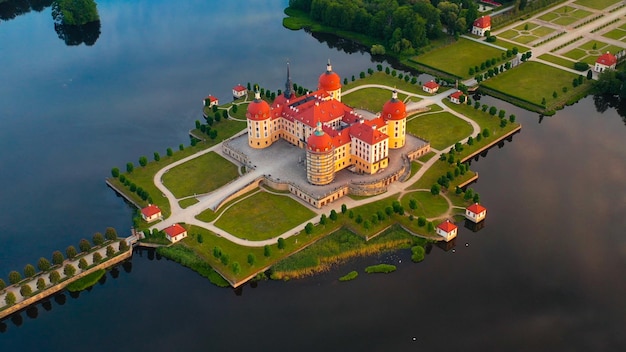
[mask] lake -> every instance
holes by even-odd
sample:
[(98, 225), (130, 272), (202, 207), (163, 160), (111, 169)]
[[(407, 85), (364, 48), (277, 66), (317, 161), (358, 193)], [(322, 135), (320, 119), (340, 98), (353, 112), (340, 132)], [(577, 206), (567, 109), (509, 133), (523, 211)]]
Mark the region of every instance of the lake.
[[(487, 96), (480, 100), (515, 114), (524, 127), (521, 133), (471, 163), (481, 177), (474, 187), (489, 212), (485, 227), (477, 233), (461, 227), (455, 248), (446, 251), (434, 245), (423, 263), (412, 264), (409, 252), (401, 252), (353, 260), (327, 273), (309, 279), (284, 282), (262, 282), (237, 290), (217, 288), (190, 270), (145, 251), (136, 253), (131, 263), (109, 273), (104, 282), (77, 296), (66, 293), (0, 324), (0, 350), (41, 351), (219, 350), (223, 349), (379, 351), (406, 349), (426, 351), (473, 350), (534, 351), (617, 351), (626, 346), (626, 281), (622, 272), (626, 265), (626, 191), (626, 125), (614, 109), (598, 114), (590, 97), (545, 119)], [(286, 1), (223, 2), (194, 0), (179, 2), (168, 0), (98, 1), (101, 22), (100, 33), (93, 45), (66, 46), (55, 31), (49, 7), (0, 22), (0, 185), (0, 276), (7, 281), (8, 272), (35, 262), (113, 225), (121, 235), (130, 229), (133, 210), (104, 185), (111, 169), (182, 143), (189, 144), (187, 133), (201, 117), (202, 99), (210, 94), (228, 102), (233, 85), (251, 82), (273, 90), (282, 89), (289, 60), (293, 82), (313, 89), (329, 58), (339, 76), (350, 77), (378, 64), (366, 52), (334, 38), (287, 30), (281, 26)], [(386, 275), (365, 275), (364, 266), (383, 261), (398, 265), (398, 272)], [(362, 272), (357, 280), (341, 284), (337, 278), (353, 269)]]

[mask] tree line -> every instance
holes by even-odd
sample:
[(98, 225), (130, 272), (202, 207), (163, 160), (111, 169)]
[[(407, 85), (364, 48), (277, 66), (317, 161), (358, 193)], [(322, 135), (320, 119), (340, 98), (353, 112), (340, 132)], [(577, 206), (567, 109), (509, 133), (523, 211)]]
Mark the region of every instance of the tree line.
[(290, 0), (289, 7), (305, 12), (314, 20), (328, 26), (360, 33), (365, 33), (370, 36), (381, 41), (386, 47), (396, 53), (413, 54), (416, 50), (429, 44), (430, 40), (439, 38), (446, 34), (457, 37), (468, 30), (479, 16), (477, 4), (473, 1), (467, 0), (452, 0), (446, 1), (432, 0), (428, 1), (396, 0), (363, 0), (359, 1), (345, 0)]

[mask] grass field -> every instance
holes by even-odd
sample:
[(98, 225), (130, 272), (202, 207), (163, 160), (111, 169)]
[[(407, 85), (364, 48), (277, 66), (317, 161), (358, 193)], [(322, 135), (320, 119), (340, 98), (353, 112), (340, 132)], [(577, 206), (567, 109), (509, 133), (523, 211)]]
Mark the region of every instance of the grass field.
[(547, 54), (540, 55), (539, 58), (546, 61), (559, 65), (563, 67), (573, 69), (574, 67), (575, 62), (553, 55), (549, 54), (545, 53)]
[(425, 54), (413, 57), (414, 61), (439, 70), (456, 76), (465, 78), (469, 77), (468, 70), (470, 67), (479, 66), (488, 59), (501, 57), (502, 51), (492, 47), (461, 38), (455, 43), (451, 45), (431, 51)]
[(463, 120), (448, 112), (438, 112), (438, 113), (419, 115), (407, 122), (407, 131), (412, 134), (430, 141), (432, 147), (439, 150), (443, 149), (472, 134), (472, 128), (470, 124)]
[[(557, 92), (557, 98), (561, 91), (562, 87), (572, 88), (572, 82), (578, 75), (536, 62), (528, 62), (486, 81), (481, 84), (486, 87), (494, 89), (502, 92), (506, 92), (512, 96), (518, 97), (538, 105), (542, 105), (542, 99), (546, 99), (547, 105), (557, 99), (553, 97), (553, 92)], [(550, 77), (549, 81), (544, 78)], [(543, 84), (538, 84), (538, 82), (543, 82)]]
[(567, 52), (563, 54), (563, 56), (579, 61), (585, 62), (591, 65), (593, 65), (598, 57), (607, 51), (613, 53), (623, 50), (623, 48), (603, 42), (594, 40), (592, 40), (583, 43), (576, 48)]
[(620, 28), (617, 28), (605, 33), (601, 36), (611, 39), (623, 41), (626, 41), (626, 31)]
[(275, 237), (303, 222), (313, 217), (316, 214), (295, 200), (287, 196), (276, 195), (265, 192), (259, 192), (237, 203), (232, 207), (225, 211), (221, 217), (216, 221), (215, 225), (220, 228), (240, 238), (251, 240), (263, 240)]
[(574, 2), (575, 4), (598, 10), (604, 9), (610, 6), (619, 2), (621, 0), (579, 0)]
[[(378, 112), (382, 111), (383, 105), (391, 99), (392, 93), (390, 90), (379, 88), (364, 88), (343, 96), (342, 97), (342, 102), (354, 108), (364, 109), (373, 112)], [(398, 93), (398, 99), (403, 101), (406, 97), (406, 95)]]
[[(428, 218), (432, 218), (440, 216), (446, 213), (449, 207), (448, 203), (442, 195), (434, 195), (427, 191), (415, 191), (404, 195), (400, 200), (401, 204), (408, 213), (416, 216), (422, 216)], [(417, 204), (417, 208), (413, 210), (410, 207), (411, 198), (415, 200)]]
[[(349, 82), (347, 85), (343, 85), (342, 90), (346, 91), (355, 87), (368, 84), (376, 84), (385, 85), (391, 87), (395, 87), (398, 89), (417, 93), (422, 91), (420, 82), (413, 84), (397, 77), (393, 77), (391, 74), (387, 74), (383, 71), (381, 72), (375, 72), (371, 75), (366, 75), (364, 79), (359, 79), (353, 82)], [(349, 98), (353, 93), (342, 95), (342, 102), (344, 97)], [(391, 94), (389, 93), (386, 98), (387, 100), (391, 98)], [(373, 69), (376, 70), (375, 66)]]
[(163, 175), (162, 179), (165, 186), (178, 198), (199, 194), (208, 193), (226, 184), (232, 180), (238, 177), (238, 167), (215, 152), (210, 152), (196, 158), (175, 167)]

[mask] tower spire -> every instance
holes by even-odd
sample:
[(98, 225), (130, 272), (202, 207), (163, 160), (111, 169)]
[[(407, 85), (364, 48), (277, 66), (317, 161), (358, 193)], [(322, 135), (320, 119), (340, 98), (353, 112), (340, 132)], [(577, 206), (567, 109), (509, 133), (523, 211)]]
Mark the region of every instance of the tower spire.
[(332, 71), (332, 66), (330, 60), (331, 59), (328, 59), (327, 68), (327, 73), (333, 72)]
[(285, 98), (290, 99), (292, 95), (292, 83), (290, 73), (290, 64), (288, 60), (287, 62), (287, 79), (285, 85), (285, 89), (284, 94)]

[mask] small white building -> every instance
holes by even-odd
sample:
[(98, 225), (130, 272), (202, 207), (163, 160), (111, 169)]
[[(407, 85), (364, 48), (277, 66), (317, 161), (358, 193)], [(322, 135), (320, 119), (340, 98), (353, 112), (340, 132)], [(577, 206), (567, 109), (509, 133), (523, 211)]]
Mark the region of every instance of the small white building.
[(436, 233), (444, 238), (445, 241), (448, 242), (456, 237), (458, 229), (457, 226), (448, 220), (446, 220), (446, 221), (439, 224), (436, 228)]
[(484, 36), (486, 32), (491, 30), (491, 20), (490, 16), (486, 15), (478, 18), (473, 22), (472, 33), (472, 34), (480, 36)]
[(460, 104), (463, 102), (465, 102), (465, 97), (462, 91), (458, 90), (456, 92), (452, 93), (449, 97), (449, 98), (451, 102), (456, 104)]
[(162, 213), (159, 207), (155, 205), (151, 204), (148, 205), (148, 206), (142, 209), (141, 210), (141, 215), (144, 221), (150, 223), (154, 221), (158, 220), (162, 218)]
[(607, 69), (615, 69), (617, 62), (617, 57), (613, 55), (609, 52), (606, 52), (606, 53), (600, 56), (596, 61), (594, 67), (594, 71), (600, 73)]
[(237, 99), (244, 97), (247, 93), (247, 88), (240, 84), (234, 87), (233, 86), (232, 93), (234, 98)]
[(217, 98), (211, 95), (208, 95), (207, 98), (205, 98), (203, 102), (204, 106), (206, 106), (211, 107), (215, 105), (219, 105), (219, 102)]
[(440, 85), (434, 81), (432, 80), (430, 81), (425, 83), (422, 88), (423, 88), (423, 91), (432, 94), (436, 93), (440, 87)]
[(475, 223), (478, 223), (485, 219), (486, 215), (487, 209), (481, 205), (477, 203), (475, 203), (466, 208), (465, 217), (469, 220)]
[(182, 226), (178, 224), (174, 224), (174, 225), (168, 227), (163, 230), (165, 233), (166, 237), (170, 242), (175, 243), (187, 237), (187, 231)]

